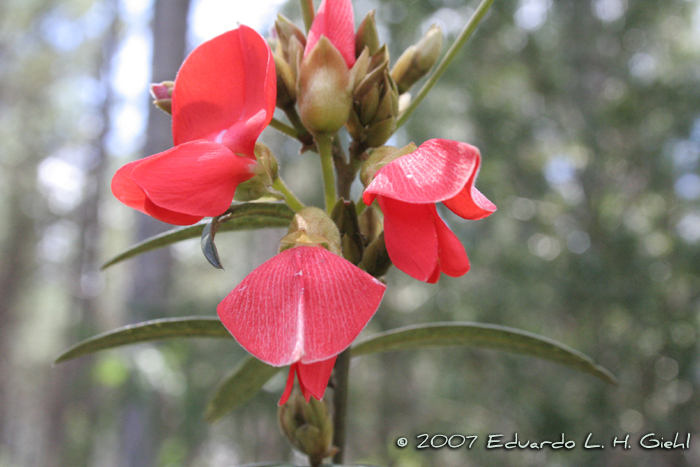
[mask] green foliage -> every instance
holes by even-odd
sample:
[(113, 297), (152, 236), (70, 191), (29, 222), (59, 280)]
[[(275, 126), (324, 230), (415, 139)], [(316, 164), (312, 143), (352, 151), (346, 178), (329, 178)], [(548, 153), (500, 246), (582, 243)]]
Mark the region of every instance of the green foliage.
[(99, 351), (137, 343), (177, 337), (202, 337), (231, 338), (230, 334), (217, 318), (168, 318), (154, 320), (127, 326), (98, 335), (74, 345), (56, 358), (54, 364), (59, 363)]
[(474, 323), (432, 323), (405, 327), (377, 334), (353, 345), (351, 355), (356, 356), (372, 353), (400, 350), (409, 350), (430, 347), (464, 346), (499, 350), (521, 355), (533, 356), (561, 364), (582, 372), (591, 374), (609, 384), (618, 385), (615, 377), (603, 367), (596, 365), (590, 357), (548, 338), (524, 331), (503, 326)]
[[(400, 350), (410, 350), (429, 347), (464, 346), (506, 351), (510, 353), (533, 356), (562, 364), (582, 372), (591, 374), (610, 384), (616, 384), (615, 378), (605, 369), (597, 365), (588, 357), (575, 350), (547, 338), (527, 332), (501, 326), (472, 323), (432, 323), (405, 327), (374, 335), (352, 346), (352, 356)], [(131, 344), (177, 337), (201, 337), (230, 338), (230, 335), (217, 318), (191, 318), (160, 319), (129, 326), (102, 334), (77, 344), (59, 356), (54, 363), (58, 363), (99, 351)], [(247, 356), (239, 362), (235, 370), (220, 383), (206, 409), (205, 418), (209, 421), (215, 421), (250, 400), (281, 369), (269, 365), (251, 356)]]
[(229, 376), (224, 379), (216, 389), (214, 395), (207, 406), (205, 414), (206, 420), (213, 422), (237, 407), (245, 403), (258, 393), (265, 383), (279, 371), (280, 367), (273, 367), (251, 356), (246, 356), (238, 365)]
[[(249, 203), (232, 206), (229, 210), (218, 227), (218, 231), (228, 231), (249, 230), (267, 228), (287, 227), (292, 218), (294, 213), (287, 205), (278, 203)], [(146, 252), (154, 250), (185, 240), (202, 236), (206, 226), (210, 223), (201, 223), (190, 226), (177, 228), (149, 238), (141, 242), (107, 261), (102, 265), (103, 269)], [(213, 239), (213, 235), (208, 237)]]

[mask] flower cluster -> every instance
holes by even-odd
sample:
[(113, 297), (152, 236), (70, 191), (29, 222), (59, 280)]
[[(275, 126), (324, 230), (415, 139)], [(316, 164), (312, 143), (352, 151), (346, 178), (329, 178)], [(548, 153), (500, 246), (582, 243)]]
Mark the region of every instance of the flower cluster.
[[(306, 35), (285, 17), (279, 17), (270, 43), (249, 27), (241, 26), (200, 45), (185, 60), (174, 81), (153, 86), (157, 106), (172, 113), (173, 149), (124, 165), (113, 177), (112, 192), (126, 205), (170, 224), (187, 225), (224, 214), (235, 200), (249, 200), (266, 193), (285, 199), (296, 213), (277, 255), (250, 273), (218, 306), (218, 316), (235, 339), (256, 358), (275, 366), (291, 366), (281, 404), (290, 396), (295, 374), (305, 398), (323, 398), (337, 355), (349, 346), (374, 315), (386, 288), (378, 279), (391, 264), (418, 280), (436, 283), (442, 272), (454, 277), (467, 273), (470, 264), (463, 246), (439, 215), (435, 203), (442, 203), (461, 218), (476, 220), (490, 215), (497, 208), (473, 186), (481, 163), (478, 149), (466, 143), (436, 139), (399, 149), (383, 145), (393, 133), (409, 88), (430, 70), (440, 53), (443, 36), (433, 27), (423, 39), (404, 53), (391, 70), (388, 49), (380, 45), (372, 12), (364, 19), (355, 33), (351, 0), (323, 0)], [(256, 140), (273, 119), (276, 105), (288, 118), (292, 126), (281, 123), (288, 133), (321, 156), (327, 210), (303, 206), (278, 178), (274, 157)], [(349, 184), (361, 169), (365, 187), (360, 208), (340, 198), (349, 198)], [(331, 154), (334, 137), (345, 126), (352, 138), (347, 158), (342, 152)], [(242, 190), (253, 183), (256, 190)]]

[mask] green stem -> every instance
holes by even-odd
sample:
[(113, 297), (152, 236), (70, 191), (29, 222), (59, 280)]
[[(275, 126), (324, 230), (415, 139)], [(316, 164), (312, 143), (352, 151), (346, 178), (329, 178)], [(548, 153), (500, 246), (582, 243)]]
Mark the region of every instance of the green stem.
[(333, 462), (337, 464), (342, 464), (344, 460), (344, 451), (347, 409), (349, 373), (350, 361), (350, 349), (347, 349), (338, 355), (334, 368), (335, 374), (333, 399), (334, 411), (333, 422), (334, 428), (333, 445), (339, 449), (333, 458)]
[(272, 187), (283, 194), (288, 205), (296, 212), (298, 212), (305, 207), (291, 191), (279, 176), (273, 183)]
[(334, 206), (336, 201), (336, 187), (333, 160), (332, 151), (332, 143), (333, 137), (325, 134), (321, 134), (315, 136), (317, 146), (321, 161), (324, 189), (325, 205), (327, 213), (330, 213)]
[(415, 97), (403, 113), (398, 118), (396, 124), (397, 129), (403, 125), (443, 74), (464, 44), (471, 36), (489, 9), (494, 0), (482, 0), (474, 13), (436, 68)]
[(301, 8), (305, 26), (307, 34), (310, 29), (314, 18), (314, 9), (313, 0), (300, 0)]
[(275, 118), (273, 118), (270, 123), (270, 126), (287, 135), (292, 137), (292, 138), (298, 139), (298, 134), (297, 130), (286, 124), (280, 121)]
[(293, 105), (283, 110), (285, 114), (296, 131), (297, 133), (297, 139), (301, 141), (302, 143), (307, 145), (312, 143), (313, 139), (306, 128), (303, 124), (297, 112), (295, 107)]

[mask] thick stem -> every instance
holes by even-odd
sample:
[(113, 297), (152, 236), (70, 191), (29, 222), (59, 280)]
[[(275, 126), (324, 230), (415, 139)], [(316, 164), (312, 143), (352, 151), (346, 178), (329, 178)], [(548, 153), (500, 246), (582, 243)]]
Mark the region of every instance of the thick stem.
[(283, 110), (285, 114), (294, 128), (296, 130), (297, 134), (296, 138), (301, 142), (306, 145), (310, 145), (313, 143), (313, 139), (311, 135), (303, 124), (297, 112), (295, 107), (293, 105)]
[(291, 192), (291, 191), (279, 176), (273, 183), (272, 187), (283, 194), (288, 205), (296, 212), (298, 212), (306, 206)]
[(299, 136), (297, 130), (286, 124), (280, 121), (275, 118), (273, 118), (270, 123), (270, 126), (287, 135), (293, 138), (297, 139)]
[(403, 125), (436, 83), (455, 57), (461, 48), (471, 36), (489, 9), (494, 0), (482, 0), (474, 13), (434, 71), (404, 112), (398, 118), (396, 124), (397, 129)]
[(332, 143), (333, 137), (325, 134), (320, 134), (315, 136), (317, 146), (321, 161), (324, 189), (324, 194), (326, 211), (330, 213), (334, 206), (336, 201), (336, 187), (332, 151)]
[(310, 29), (314, 18), (314, 9), (313, 0), (300, 0), (300, 3), (305, 26), (307, 34)]
[(348, 389), (349, 373), (351, 350), (347, 349), (338, 355), (334, 368), (334, 395), (333, 399), (334, 411), (333, 421), (334, 429), (333, 444), (338, 450), (333, 458), (333, 462), (337, 464), (342, 464), (344, 459), (346, 422), (347, 411)]

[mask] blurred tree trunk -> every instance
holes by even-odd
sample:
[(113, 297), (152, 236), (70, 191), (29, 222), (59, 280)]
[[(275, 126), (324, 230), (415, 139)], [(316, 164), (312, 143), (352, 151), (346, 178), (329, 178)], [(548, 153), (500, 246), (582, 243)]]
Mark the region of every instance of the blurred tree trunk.
[[(82, 161), (87, 181), (82, 194), (82, 201), (72, 215), (79, 229), (75, 258), (69, 272), (70, 276), (72, 312), (77, 314), (76, 324), (67, 329), (67, 342), (78, 342), (99, 333), (99, 304), (98, 300), (100, 273), (99, 257), (101, 230), (99, 215), (99, 207), (105, 191), (108, 162), (106, 143), (111, 126), (110, 116), (114, 93), (111, 87), (112, 62), (117, 50), (118, 37), (121, 24), (118, 14), (118, 0), (110, 0), (109, 5), (112, 23), (102, 39), (101, 54), (92, 73), (100, 81), (105, 97), (98, 111), (102, 122), (102, 130), (95, 142), (94, 155)], [(54, 377), (48, 403), (50, 453), (45, 453), (44, 464), (48, 466), (77, 465), (88, 465), (96, 447), (97, 430), (90, 430), (80, 439), (72, 439), (68, 434), (69, 417), (78, 416), (87, 421), (86, 425), (94, 428), (97, 424), (101, 392), (91, 381), (90, 373), (95, 359), (91, 356), (64, 364)]]
[[(4, 184), (0, 192), (3, 206), (2, 229), (0, 235), (0, 374), (0, 460), (13, 456), (18, 440), (18, 422), (13, 405), (13, 346), (19, 321), (17, 311), (24, 296), (36, 264), (34, 258), (37, 241), (36, 225), (31, 210), (26, 208), (34, 199), (37, 166), (43, 155), (43, 141), (35, 136), (41, 124), (41, 118), (37, 118), (37, 111), (42, 108), (42, 82), (36, 79), (28, 79), (23, 70), (8, 66), (13, 57), (12, 52), (23, 37), (12, 33), (22, 29), (22, 25), (12, 23), (0, 36), (0, 115), (13, 117), (4, 120), (24, 122), (20, 134), (13, 134), (10, 143), (15, 143), (12, 153), (0, 151), (0, 171)], [(0, 3), (0, 19), (16, 17), (13, 5)], [(47, 2), (36, 2), (30, 7), (37, 15), (46, 8)], [(7, 136), (0, 133), (4, 140)]]
[[(131, 467), (149, 467), (156, 464), (155, 454), (162, 440), (167, 435), (163, 418), (165, 402), (161, 398), (149, 397), (151, 401), (133, 397), (125, 408), (123, 419), (123, 453), (124, 465)], [(153, 22), (152, 82), (173, 80), (185, 56), (189, 0), (160, 0), (155, 2)], [(161, 249), (138, 257), (133, 261), (131, 294), (128, 300), (132, 323), (168, 315), (168, 292), (171, 281), (171, 254), (169, 249)], [(170, 127), (170, 117), (151, 105), (149, 112), (145, 145), (143, 153), (147, 156), (169, 149), (173, 145)], [(146, 216), (139, 215), (136, 224), (136, 241), (140, 241), (168, 229), (168, 225)]]

